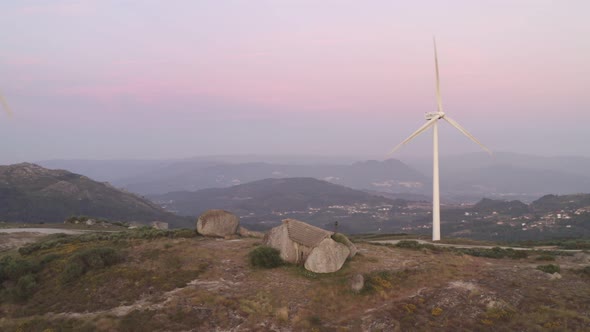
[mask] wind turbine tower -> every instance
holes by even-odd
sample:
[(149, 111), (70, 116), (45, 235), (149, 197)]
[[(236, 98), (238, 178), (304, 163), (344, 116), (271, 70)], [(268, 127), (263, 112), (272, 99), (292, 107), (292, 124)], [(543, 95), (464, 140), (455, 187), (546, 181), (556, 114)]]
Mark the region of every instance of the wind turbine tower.
[(436, 96), (438, 112), (429, 112), (425, 114), (427, 122), (407, 138), (390, 151), (388, 156), (392, 154), (398, 149), (431, 127), (433, 130), (433, 209), (432, 211), (433, 223), (432, 227), (433, 233), (432, 241), (440, 241), (440, 197), (439, 174), (439, 159), (438, 124), (438, 120), (442, 119), (446, 121), (486, 151), (491, 155), (491, 150), (486, 147), (457, 122), (446, 115), (443, 111), (440, 89), (440, 83), (436, 42), (434, 39), (434, 52), (436, 83)]

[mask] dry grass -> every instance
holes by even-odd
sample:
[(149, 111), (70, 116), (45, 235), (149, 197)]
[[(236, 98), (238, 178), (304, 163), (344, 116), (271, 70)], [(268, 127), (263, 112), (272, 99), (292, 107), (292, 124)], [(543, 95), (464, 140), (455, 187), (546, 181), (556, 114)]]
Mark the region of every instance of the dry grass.
[[(516, 261), (511, 259), (493, 259), (460, 255), (450, 251), (411, 250), (359, 243), (360, 255), (348, 261), (340, 272), (329, 274), (315, 274), (295, 266), (283, 266), (268, 270), (251, 268), (247, 256), (257, 239), (226, 240), (197, 238), (160, 238), (151, 240), (137, 239), (109, 244), (124, 253), (124, 262), (88, 272), (68, 285), (60, 283), (58, 277), (68, 260), (79, 251), (98, 246), (105, 246), (105, 242), (71, 243), (33, 253), (29, 258), (40, 259), (50, 254), (55, 255), (40, 272), (38, 280), (40, 288), (26, 303), (3, 303), (0, 312), (4, 318), (0, 323), (0, 330), (42, 331), (46, 329), (86, 331), (209, 330), (226, 330), (239, 325), (242, 331), (276, 329), (315, 331), (374, 330), (489, 330), (580, 330), (589, 325), (590, 289), (587, 278), (577, 272), (580, 268), (559, 257), (563, 278), (551, 281), (546, 274), (535, 269), (538, 262), (535, 257)], [(355, 273), (365, 275), (366, 290), (357, 294), (350, 289), (350, 280)]]

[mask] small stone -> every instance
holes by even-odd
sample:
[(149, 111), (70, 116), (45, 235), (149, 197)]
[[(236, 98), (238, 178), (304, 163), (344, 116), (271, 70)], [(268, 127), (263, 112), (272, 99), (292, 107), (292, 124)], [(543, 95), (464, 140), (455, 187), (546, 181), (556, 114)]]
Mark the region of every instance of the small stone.
[(351, 279), (351, 289), (356, 293), (358, 293), (363, 289), (364, 285), (364, 276), (361, 274), (355, 274)]

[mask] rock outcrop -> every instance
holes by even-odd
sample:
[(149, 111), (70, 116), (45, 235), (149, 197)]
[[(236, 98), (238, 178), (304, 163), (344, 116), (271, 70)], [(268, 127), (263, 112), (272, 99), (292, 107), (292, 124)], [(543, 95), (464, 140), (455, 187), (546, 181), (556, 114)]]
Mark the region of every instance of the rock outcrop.
[(252, 231), (245, 228), (241, 226), (239, 226), (237, 231), (238, 235), (242, 236), (243, 237), (262, 238), (264, 237), (264, 233), (256, 231)]
[(308, 270), (317, 273), (330, 273), (338, 271), (343, 265), (346, 260), (350, 255), (350, 251), (346, 245), (336, 242), (330, 238), (326, 238), (316, 247), (313, 249), (305, 262), (304, 267)]
[(210, 210), (200, 215), (197, 221), (197, 232), (202, 235), (206, 236), (221, 237), (226, 237), (236, 235), (239, 227), (239, 218), (235, 215), (229, 212), (222, 210)]
[(340, 269), (348, 257), (353, 257), (357, 250), (355, 246), (343, 234), (336, 234), (337, 241), (333, 240), (334, 233), (308, 224), (304, 222), (292, 219), (284, 219), (282, 225), (275, 227), (268, 231), (264, 237), (263, 243), (280, 251), (281, 257), (284, 261), (295, 264), (302, 264), (308, 270), (317, 273), (329, 273), (334, 272)]

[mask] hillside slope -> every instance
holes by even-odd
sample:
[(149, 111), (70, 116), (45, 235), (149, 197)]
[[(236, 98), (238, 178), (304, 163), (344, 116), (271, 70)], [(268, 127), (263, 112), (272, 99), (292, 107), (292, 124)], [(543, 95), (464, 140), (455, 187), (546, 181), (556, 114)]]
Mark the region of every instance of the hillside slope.
[(181, 222), (180, 218), (168, 212), (146, 199), (117, 189), (106, 183), (99, 183), (84, 176), (61, 170), (50, 170), (34, 164), (25, 163), (6, 166), (0, 166), (0, 220), (19, 222), (61, 222), (73, 215), (84, 215), (121, 221), (145, 221), (162, 220), (172, 222)]
[[(132, 233), (117, 234), (117, 238), (134, 237), (133, 245), (107, 239), (92, 241), (90, 236), (50, 238), (35, 246), (29, 246), (24, 255), (0, 253), (0, 266), (21, 267), (5, 275), (0, 288), (1, 309), (0, 330), (5, 331), (253, 331), (586, 331), (590, 323), (590, 297), (589, 254), (578, 252), (575, 256), (553, 255), (543, 252), (515, 255), (515, 259), (475, 257), (455, 250), (416, 245), (400, 247), (362, 243), (356, 243), (362, 254), (348, 260), (339, 272), (328, 274), (315, 274), (293, 264), (271, 269), (252, 268), (247, 256), (261, 241), (250, 238), (229, 240), (209, 239), (189, 234), (153, 234), (144, 238)], [(555, 259), (550, 263), (561, 266), (559, 276), (539, 271), (536, 266), (549, 264), (538, 259)], [(351, 280), (359, 275), (364, 277), (364, 285), (358, 294), (351, 289)], [(492, 249), (475, 251), (471, 249), (466, 252), (494, 257), (505, 251)], [(71, 268), (81, 265), (80, 257), (96, 258), (82, 271)], [(55, 245), (58, 240), (65, 244)]]
[(397, 206), (404, 203), (400, 200), (396, 201), (313, 178), (285, 178), (283, 179), (267, 179), (234, 186), (229, 188), (219, 188), (205, 189), (193, 192), (183, 191), (151, 196), (149, 197), (155, 201), (166, 205), (167, 209), (182, 215), (197, 215), (209, 209), (223, 209), (244, 215), (250, 213), (263, 214), (275, 211), (301, 211), (310, 208), (326, 208), (332, 205), (368, 204), (373, 205), (388, 204)]

